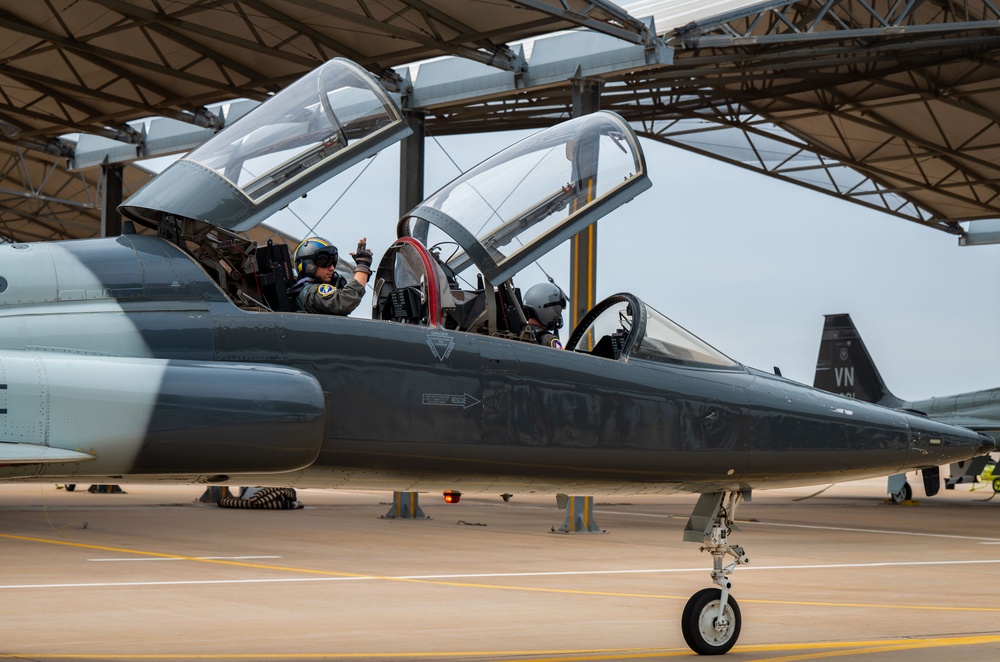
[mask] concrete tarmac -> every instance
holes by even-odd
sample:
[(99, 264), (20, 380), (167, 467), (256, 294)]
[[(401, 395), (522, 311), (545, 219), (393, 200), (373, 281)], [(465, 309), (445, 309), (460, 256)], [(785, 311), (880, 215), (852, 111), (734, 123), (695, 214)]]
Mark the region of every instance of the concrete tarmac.
[[(445, 505), (438, 495), (423, 495), (420, 504), (431, 520), (380, 519), (391, 507), (390, 493), (299, 490), (306, 509), (294, 511), (233, 510), (196, 502), (202, 487), (124, 485), (127, 494), (93, 494), (38, 484), (0, 487), (0, 660), (471, 660), (656, 660), (693, 655), (683, 642), (679, 622), (686, 599), (709, 584), (710, 557), (681, 539), (695, 496), (595, 498), (595, 520), (607, 533), (553, 534), (564, 518), (551, 497), (464, 497), (458, 505)], [(915, 505), (884, 505), (885, 479), (831, 486), (758, 492), (740, 509), (734, 543), (744, 545), (752, 563), (733, 574), (733, 592), (743, 613), (743, 631), (728, 660), (876, 660), (886, 662), (997, 657), (1000, 652), (1000, 496), (962, 486)], [(919, 494), (919, 477), (909, 478)]]

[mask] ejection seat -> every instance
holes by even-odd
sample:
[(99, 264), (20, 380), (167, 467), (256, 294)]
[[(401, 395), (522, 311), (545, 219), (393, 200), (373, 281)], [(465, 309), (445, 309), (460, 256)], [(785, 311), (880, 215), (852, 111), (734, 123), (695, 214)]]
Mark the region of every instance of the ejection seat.
[(417, 238), (401, 237), (388, 248), (379, 264), (375, 277), (372, 318), (377, 319), (518, 338), (526, 323), (519, 291), (508, 280), (495, 289), (478, 275), (476, 289), (462, 289), (457, 276), (437, 255), (433, 249), (429, 251)]

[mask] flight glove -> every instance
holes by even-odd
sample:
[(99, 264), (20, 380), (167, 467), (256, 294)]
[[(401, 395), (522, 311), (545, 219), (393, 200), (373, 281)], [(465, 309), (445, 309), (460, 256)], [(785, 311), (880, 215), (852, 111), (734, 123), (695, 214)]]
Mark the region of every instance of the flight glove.
[(360, 271), (367, 275), (371, 275), (371, 267), (373, 260), (373, 253), (367, 249), (364, 243), (359, 243), (358, 247), (356, 252), (351, 254), (357, 265), (354, 271)]

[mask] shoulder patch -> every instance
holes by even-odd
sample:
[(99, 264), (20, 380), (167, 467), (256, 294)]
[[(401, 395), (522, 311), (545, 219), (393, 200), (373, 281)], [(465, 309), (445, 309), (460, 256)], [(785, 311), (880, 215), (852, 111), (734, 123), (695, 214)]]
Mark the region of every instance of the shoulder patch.
[(324, 298), (329, 297), (335, 292), (337, 288), (329, 284), (322, 284), (317, 288), (317, 293)]
[(558, 349), (563, 349), (563, 345), (562, 344), (557, 338), (553, 338), (550, 342), (550, 347)]

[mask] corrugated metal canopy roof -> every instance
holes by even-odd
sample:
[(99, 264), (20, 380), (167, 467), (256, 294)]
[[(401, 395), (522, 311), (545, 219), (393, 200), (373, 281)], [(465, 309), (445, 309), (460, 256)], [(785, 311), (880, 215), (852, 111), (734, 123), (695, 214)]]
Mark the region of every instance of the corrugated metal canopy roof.
[[(101, 227), (101, 209), (99, 195), (103, 174), (101, 169), (88, 169), (68, 173), (63, 164), (48, 156), (30, 157), (20, 147), (0, 143), (0, 235), (21, 241), (45, 241), (96, 236)], [(247, 233), (255, 242), (264, 243), (268, 240), (295, 246), (299, 240), (262, 225)], [(124, 168), (122, 185), (126, 195), (135, 191), (148, 181), (150, 174), (139, 168)]]
[[(1000, 216), (1000, 11), (988, 0), (901, 2), (894, 0), (773, 0), (751, 3), (734, 0), (652, 0), (625, 4), (636, 16), (655, 15), (657, 28), (675, 50), (672, 65), (598, 74), (603, 84), (601, 106), (626, 116), (643, 135), (952, 233), (963, 232), (958, 223)], [(394, 80), (387, 68), (433, 55), (452, 54), (508, 70), (521, 66), (508, 42), (581, 24), (636, 43), (643, 43), (642, 26), (608, 2), (569, 2), (565, 12), (561, 0), (192, 0), (185, 2), (142, 0), (49, 0), (43, 4), (0, 0), (0, 142), (65, 154), (72, 145), (56, 139), (64, 132), (84, 129), (126, 141), (143, 139), (126, 121), (155, 114), (210, 126), (217, 120), (205, 105), (232, 97), (261, 98), (331, 56), (345, 55)], [(547, 126), (571, 115), (572, 88), (569, 82), (422, 107), (431, 131), (440, 134)], [(14, 153), (40, 162), (46, 187), (68, 191), (75, 176), (44, 165), (56, 160), (37, 151)], [(0, 235), (18, 237), (9, 224), (31, 216), (9, 194), (0, 208)], [(37, 207), (44, 197), (61, 198), (33, 181), (22, 196)], [(83, 216), (77, 226), (54, 224), (55, 236), (89, 236)], [(0, 185), (5, 195), (17, 187), (6, 175)]]
[[(397, 79), (393, 66), (435, 56), (456, 55), (506, 70), (521, 66), (507, 42), (584, 25), (640, 44), (649, 38), (646, 27), (606, 0), (51, 0), (42, 1), (0, 0), (0, 236), (18, 240), (71, 238), (97, 235), (100, 229), (99, 172), (67, 173), (62, 158), (72, 153), (73, 143), (60, 137), (80, 131), (139, 145), (143, 134), (125, 122), (152, 116), (168, 117), (213, 129), (222, 121), (206, 105), (238, 97), (261, 100), (332, 57), (346, 56), (380, 75), (389, 88)], [(126, 195), (146, 179), (144, 172), (126, 169)]]
[[(959, 221), (1000, 217), (1000, 12), (993, 2), (825, 2), (798, 2), (716, 25), (709, 31), (678, 33), (676, 39), (685, 52), (678, 58), (682, 71), (686, 60), (698, 67), (699, 88), (679, 82), (676, 71), (669, 81), (684, 113), (712, 114), (731, 126), (771, 123), (777, 128), (767, 135), (788, 140), (786, 156), (794, 156), (802, 144), (816, 159), (808, 179), (799, 174), (798, 179), (860, 202), (899, 212), (921, 223), (955, 232)], [(856, 172), (830, 188), (831, 167)], [(790, 169), (773, 162), (763, 169), (781, 168)], [(886, 195), (897, 202), (884, 203)]]
[(44, 2), (0, 1), (0, 127), (7, 140), (39, 140), (74, 131), (96, 133), (122, 140), (139, 140), (124, 122), (156, 114), (210, 126), (218, 120), (205, 110), (205, 104), (229, 98), (262, 99), (334, 56), (344, 56), (391, 80), (390, 66), (442, 55), (456, 55), (508, 69), (517, 65), (507, 42), (582, 25), (642, 41), (646, 28), (606, 0), (184, 0), (48, 0)]
[[(625, 115), (643, 135), (952, 233), (962, 233), (961, 222), (1000, 217), (1000, 11), (995, 3), (980, 0), (915, 2), (834, 0), (773, 0), (745, 6), (723, 0), (711, 3), (719, 14), (705, 18), (705, 8), (683, 0), (639, 3), (629, 9), (650, 11), (675, 52), (672, 65), (604, 77), (600, 107)], [(495, 129), (541, 126), (569, 115), (570, 88), (526, 92), (521, 100), (497, 99), (433, 109), (444, 118), (434, 129), (458, 134), (491, 123)]]

